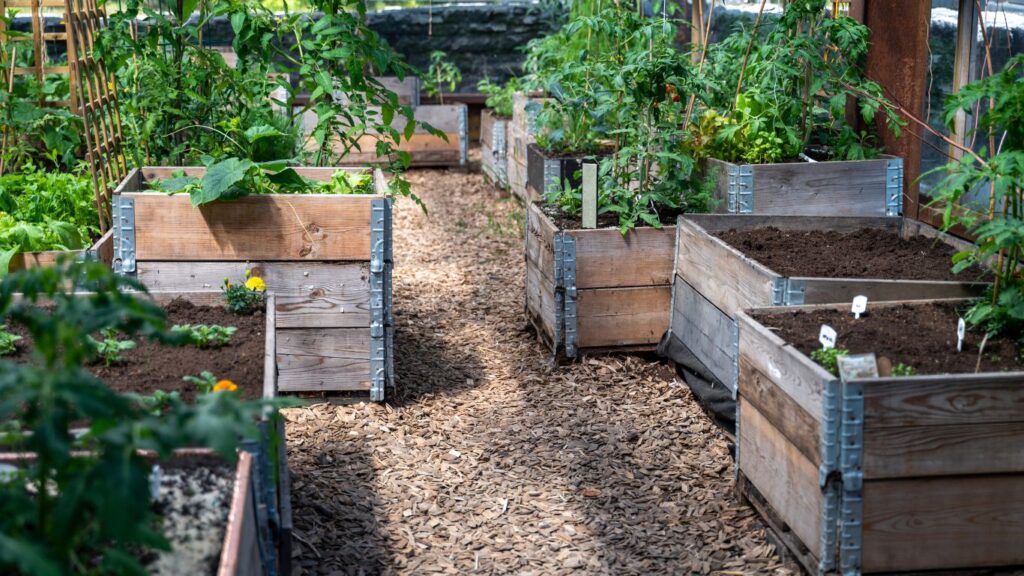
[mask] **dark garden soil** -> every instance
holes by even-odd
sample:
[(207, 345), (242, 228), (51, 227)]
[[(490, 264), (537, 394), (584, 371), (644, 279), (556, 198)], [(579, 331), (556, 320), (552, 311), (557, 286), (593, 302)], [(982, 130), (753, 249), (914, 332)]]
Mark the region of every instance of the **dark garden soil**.
[(828, 231), (783, 231), (773, 226), (748, 230), (731, 230), (720, 232), (716, 236), (753, 259), (786, 277), (864, 278), (948, 281), (979, 281), (984, 279), (985, 271), (976, 268), (956, 274), (951, 273), (951, 259), (956, 250), (940, 241), (922, 236), (918, 236), (903, 240), (894, 232), (878, 229), (866, 228), (847, 233)]
[[(819, 348), (818, 337), (821, 325), (827, 324), (835, 329), (838, 335), (836, 347), (849, 350), (849, 354), (875, 353), (877, 357), (887, 357), (893, 364), (902, 363), (914, 368), (916, 374), (974, 373), (977, 365), (983, 334), (968, 331), (961, 352), (956, 351), (956, 322), (967, 306), (947, 303), (930, 304), (869, 308), (868, 313), (857, 320), (846, 310), (831, 310), (797, 311), (755, 315), (759, 321), (774, 331), (783, 339), (806, 355)], [(1008, 371), (1024, 369), (1016, 342), (1007, 338), (990, 338), (985, 344), (979, 371)]]
[[(150, 394), (160, 389), (166, 392), (178, 391), (185, 402), (192, 403), (197, 393), (196, 385), (181, 380), (186, 375), (197, 376), (203, 371), (209, 371), (219, 379), (228, 379), (234, 382), (245, 400), (262, 398), (263, 386), (266, 318), (262, 312), (247, 317), (233, 314), (222, 307), (198, 306), (183, 300), (175, 300), (165, 307), (168, 317), (168, 327), (178, 324), (203, 324), (238, 327), (228, 344), (221, 348), (200, 349), (194, 346), (172, 347), (136, 337), (137, 348), (122, 352), (121, 360), (109, 367), (99, 363), (90, 367), (90, 371), (116, 391)], [(25, 338), (17, 343), (17, 353), (4, 358), (23, 362), (29, 360), (31, 343), (19, 326), (12, 326), (10, 331)]]
[[(581, 216), (570, 216), (557, 207), (549, 206), (542, 202), (538, 204), (543, 212), (552, 220), (556, 227), (562, 230), (575, 230), (582, 229)], [(666, 227), (674, 227), (679, 215), (683, 214), (683, 211), (678, 209), (662, 208), (658, 213), (661, 224)], [(597, 228), (619, 228), (619, 218), (617, 214), (601, 214), (597, 218)], [(638, 227), (646, 227), (642, 221), (638, 223)]]

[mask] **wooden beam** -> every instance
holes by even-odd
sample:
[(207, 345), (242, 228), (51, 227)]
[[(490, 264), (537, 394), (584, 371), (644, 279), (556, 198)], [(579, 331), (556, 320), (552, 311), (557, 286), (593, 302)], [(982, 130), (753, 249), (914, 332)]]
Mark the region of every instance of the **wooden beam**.
[[(926, 73), (930, 60), (928, 47), (931, 2), (907, 2), (903, 0), (864, 0), (864, 21), (871, 31), (871, 47), (868, 53), (866, 75), (870, 79), (880, 83), (889, 98), (917, 114), (922, 115), (927, 88)], [(916, 219), (919, 209), (919, 187), (916, 181), (921, 172), (921, 141), (910, 132), (915, 128), (909, 126), (898, 139), (885, 126), (881, 117), (875, 120), (887, 152), (904, 158), (904, 214)]]

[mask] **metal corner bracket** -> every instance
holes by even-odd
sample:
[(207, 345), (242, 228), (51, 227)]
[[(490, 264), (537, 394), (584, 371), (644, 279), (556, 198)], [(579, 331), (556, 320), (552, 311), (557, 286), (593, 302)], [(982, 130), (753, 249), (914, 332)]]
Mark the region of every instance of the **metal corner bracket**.
[(563, 236), (562, 245), (564, 262), (563, 267), (563, 275), (565, 296), (564, 301), (564, 313), (563, 317), (564, 325), (566, 357), (575, 358), (578, 352), (577, 341), (577, 291), (576, 278), (577, 274), (576, 265), (576, 239), (572, 236), (567, 234)]
[(734, 214), (753, 214), (753, 166), (748, 164), (740, 165), (730, 164), (727, 168), (728, 185), (727, 190), (727, 196), (728, 212)]
[(773, 279), (773, 306), (794, 306), (803, 305), (805, 301), (806, 285), (804, 280), (792, 278), (779, 277)]
[(458, 127), (459, 131), (459, 153), (460, 157), (459, 162), (459, 166), (466, 166), (468, 159), (468, 141), (469, 137), (468, 130), (468, 107), (462, 104), (459, 109)]
[(820, 444), (821, 464), (819, 468), (819, 484), (823, 494), (821, 513), (820, 553), (818, 574), (826, 574), (835, 570), (837, 553), (839, 516), (840, 512), (841, 490), (839, 477), (840, 469), (840, 427), (843, 415), (840, 398), (842, 385), (838, 379), (826, 381), (824, 389)]
[(842, 490), (839, 523), (840, 527), (839, 544), (840, 568), (844, 576), (859, 576), (862, 556), (863, 520), (863, 456), (864, 394), (863, 383), (855, 381), (842, 382), (842, 420), (840, 426), (840, 451), (839, 460)]
[(904, 173), (904, 164), (902, 158), (887, 159), (886, 168), (885, 202), (885, 212), (886, 216), (901, 216), (903, 212), (902, 208)]
[(371, 313), (370, 332), (370, 401), (380, 402), (384, 400), (384, 391), (387, 369), (386, 344), (385, 281), (386, 271), (389, 265), (386, 260), (387, 234), (387, 198), (374, 198), (371, 204), (371, 234), (370, 289), (370, 309)]
[(112, 198), (113, 226), (113, 269), (116, 273), (124, 275), (134, 275), (137, 271), (136, 244), (135, 211), (135, 203), (133, 198), (121, 195), (116, 193)]

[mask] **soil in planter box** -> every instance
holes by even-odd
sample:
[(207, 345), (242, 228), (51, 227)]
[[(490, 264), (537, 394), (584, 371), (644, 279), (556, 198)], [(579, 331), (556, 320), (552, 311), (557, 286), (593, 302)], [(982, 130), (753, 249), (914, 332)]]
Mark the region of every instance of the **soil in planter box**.
[[(834, 328), (838, 335), (836, 347), (849, 350), (850, 354), (874, 353), (878, 357), (888, 357), (893, 364), (902, 363), (912, 367), (917, 375), (975, 372), (979, 350), (984, 334), (970, 331), (966, 335), (962, 352), (957, 353), (956, 346), (957, 341), (956, 330), (958, 319), (968, 306), (948, 303), (922, 304), (872, 308), (869, 303), (868, 313), (856, 321), (848, 310), (808, 310), (754, 315), (759, 321), (801, 352), (809, 356), (812, 351), (821, 348), (818, 338), (821, 325), (826, 324)], [(990, 338), (985, 344), (980, 366), (980, 372), (1024, 370), (1016, 341), (1009, 338)]]
[(864, 278), (947, 281), (984, 281), (986, 272), (976, 267), (953, 275), (951, 258), (957, 250), (938, 240), (921, 236), (902, 239), (895, 232), (874, 228), (865, 228), (847, 233), (831, 231), (784, 231), (774, 227), (766, 227), (747, 230), (728, 230), (714, 235), (753, 259), (786, 277)]
[[(185, 375), (198, 376), (203, 371), (209, 371), (219, 379), (228, 379), (237, 384), (244, 399), (259, 399), (263, 392), (266, 317), (260, 311), (251, 316), (234, 315), (221, 306), (197, 306), (184, 300), (176, 300), (164, 307), (168, 317), (168, 327), (178, 324), (198, 324), (232, 326), (237, 328), (226, 347), (201, 349), (192, 345), (176, 347), (164, 345), (136, 337), (137, 348), (122, 352), (120, 361), (108, 367), (100, 362), (89, 367), (90, 371), (116, 391), (150, 394), (160, 389), (166, 392), (178, 391), (185, 402), (194, 402), (198, 387), (182, 380)], [(10, 331), (25, 338), (17, 343), (17, 353), (3, 358), (23, 362), (29, 362), (31, 343), (21, 326), (12, 326)]]
[(202, 575), (215, 575), (218, 569), (233, 495), (235, 474), (232, 467), (214, 458), (196, 457), (182, 457), (161, 465), (159, 495), (153, 503), (154, 511), (159, 517), (161, 531), (171, 544), (172, 551), (151, 551), (141, 558), (148, 573), (155, 576)]
[[(541, 209), (560, 230), (575, 230), (582, 229), (582, 216), (570, 216), (562, 212), (560, 208), (539, 203)], [(666, 227), (673, 227), (679, 215), (683, 214), (682, 210), (663, 207), (658, 213), (661, 224)], [(619, 217), (615, 214), (608, 213), (597, 215), (597, 228), (619, 228)], [(643, 222), (639, 221), (636, 227), (647, 227)]]

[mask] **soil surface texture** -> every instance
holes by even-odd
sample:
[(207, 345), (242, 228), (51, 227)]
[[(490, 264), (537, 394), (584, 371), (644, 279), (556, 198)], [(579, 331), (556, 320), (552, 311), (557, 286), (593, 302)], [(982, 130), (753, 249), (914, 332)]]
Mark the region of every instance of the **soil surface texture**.
[(172, 550), (167, 552), (156, 551), (143, 559), (147, 572), (154, 576), (213, 575), (217, 573), (230, 511), (234, 485), (234, 471), (230, 466), (211, 458), (185, 457), (159, 467), (159, 493), (153, 504), (155, 513), (159, 516), (162, 532), (171, 544)]
[(627, 355), (592, 357), (554, 368), (549, 352), (527, 326), (524, 311), (523, 209), (516, 201), (499, 196), (480, 174), (427, 170), (409, 172), (412, 190), (428, 204), (429, 216), (407, 200), (395, 204), (395, 341), (397, 389), (386, 404), (316, 405), (285, 410), (294, 513), (294, 575), (454, 574), (577, 575), (731, 574), (797, 574), (795, 565), (782, 562), (754, 511), (736, 498), (730, 444), (670, 369), (649, 358)]
[[(967, 307), (948, 303), (918, 305), (901, 305), (871, 308), (857, 321), (848, 310), (797, 311), (771, 314), (757, 314), (757, 319), (799, 350), (808, 355), (820, 346), (818, 340), (821, 324), (827, 324), (835, 329), (838, 335), (836, 347), (848, 349), (850, 354), (875, 353), (877, 357), (888, 357), (893, 364), (902, 363), (914, 368), (916, 374), (974, 373), (979, 364), (979, 349), (985, 334), (974, 331), (967, 331), (960, 354), (956, 349), (958, 320)], [(1020, 370), (1024, 369), (1019, 357), (1020, 351), (1015, 341), (1007, 338), (990, 338), (985, 344), (980, 364), (981, 372)]]
[(753, 259), (784, 276), (921, 280), (952, 281), (979, 281), (985, 276), (984, 270), (975, 269), (956, 274), (951, 273), (951, 259), (956, 250), (938, 240), (919, 236), (903, 240), (894, 232), (878, 229), (866, 228), (847, 233), (828, 231), (783, 231), (773, 226), (748, 230), (729, 230), (714, 235)]
[[(204, 369), (219, 379), (228, 379), (234, 382), (245, 400), (262, 398), (263, 389), (266, 317), (260, 311), (251, 316), (236, 315), (219, 306), (196, 306), (184, 300), (175, 300), (166, 306), (168, 327), (180, 324), (233, 326), (238, 328), (225, 347), (201, 349), (195, 346), (169, 346), (138, 337), (132, 338), (138, 346), (121, 353), (121, 359), (110, 366), (105, 366), (101, 360), (88, 369), (116, 391), (150, 394), (158, 390), (169, 392), (178, 391), (185, 402), (192, 403), (198, 391), (196, 385), (181, 380), (185, 375), (198, 376)], [(26, 363), (31, 355), (31, 342), (21, 327), (11, 326), (9, 331), (25, 338), (16, 344), (17, 353), (3, 358)]]

